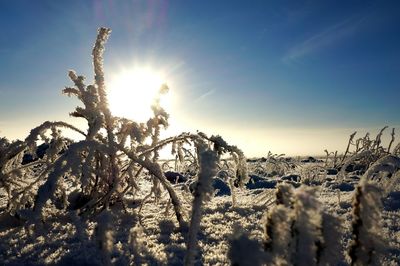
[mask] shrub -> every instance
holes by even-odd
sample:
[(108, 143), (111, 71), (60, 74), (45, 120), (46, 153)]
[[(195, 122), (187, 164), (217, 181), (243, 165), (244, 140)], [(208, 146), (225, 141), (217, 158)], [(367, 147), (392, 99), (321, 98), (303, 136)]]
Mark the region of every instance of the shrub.
[[(152, 106), (153, 116), (145, 123), (138, 123), (128, 119), (113, 116), (108, 106), (103, 65), (104, 45), (112, 31), (107, 28), (100, 28), (92, 52), (94, 72), (94, 84), (86, 85), (84, 76), (77, 75), (73, 70), (68, 72), (74, 86), (65, 88), (62, 92), (70, 96), (76, 96), (84, 106), (79, 106), (69, 115), (87, 120), (88, 128), (86, 132), (64, 122), (53, 122), (47, 121), (32, 130), (26, 140), (9, 143), (3, 139), (1, 140), (0, 175), (0, 184), (8, 189), (8, 211), (12, 214), (16, 213), (23, 218), (44, 221), (47, 215), (44, 209), (47, 204), (61, 202), (65, 210), (74, 210), (82, 217), (93, 217), (122, 199), (128, 191), (140, 189), (137, 183), (141, 173), (146, 172), (151, 176), (153, 183), (152, 193), (158, 198), (161, 187), (167, 191), (174, 209), (176, 218), (182, 228), (187, 225), (183, 217), (181, 201), (171, 184), (167, 180), (158, 162), (159, 151), (168, 145), (173, 145), (173, 153), (181, 157), (184, 153), (183, 142), (196, 147), (201, 143), (209, 147), (219, 159), (222, 154), (229, 153), (234, 159), (237, 184), (243, 185), (246, 181), (247, 171), (244, 155), (237, 147), (228, 145), (219, 135), (209, 137), (202, 133), (193, 134), (187, 133), (161, 140), (160, 132), (168, 126), (168, 114), (160, 105), (160, 97), (170, 89), (165, 84), (161, 86)], [(20, 165), (24, 153), (34, 154), (39, 141), (43, 141), (49, 145), (44, 158), (25, 165)], [(67, 128), (77, 132), (83, 136), (83, 140), (72, 143), (61, 134), (60, 128)], [(38, 174), (29, 173), (34, 165), (41, 166)], [(196, 156), (193, 163), (200, 161)]]
[(283, 260), (294, 265), (330, 265), (334, 265), (339, 261), (340, 257), (337, 253), (341, 251), (339, 243), (329, 240), (330, 234), (334, 233), (339, 236), (338, 218), (328, 214), (321, 206), (319, 202), (315, 199), (315, 190), (306, 186), (302, 186), (295, 190), (289, 185), (283, 184), (278, 187), (276, 198), (276, 206), (267, 213), (265, 220), (264, 235), (264, 249), (269, 255), (272, 265), (280, 265)]
[[(400, 143), (395, 146), (393, 150), (391, 149), (395, 139), (395, 130), (393, 127), (391, 134), (391, 138), (387, 148), (383, 147), (382, 142), (382, 136), (384, 132), (388, 127), (386, 126), (380, 130), (375, 139), (371, 139), (369, 132), (363, 137), (356, 139), (355, 138), (357, 132), (351, 133), (345, 153), (341, 156), (337, 156), (337, 152), (329, 153), (326, 149), (325, 152), (327, 155), (325, 163), (326, 165), (340, 170), (338, 175), (341, 179), (346, 177), (346, 172), (351, 172), (357, 169), (364, 170), (370, 168), (368, 167), (378, 160), (388, 155), (399, 156)], [(330, 160), (331, 164), (328, 163), (330, 158), (328, 157), (333, 154), (335, 156)]]
[(382, 232), (380, 223), (382, 218), (380, 214), (382, 207), (380, 189), (376, 186), (365, 179), (364, 178), (357, 188), (353, 199), (352, 220), (352, 228), (351, 226), (352, 240), (348, 252), (351, 261), (351, 265), (379, 265), (379, 256), (383, 255), (385, 250), (385, 245), (382, 236)]
[[(343, 221), (323, 208), (316, 198), (315, 189), (303, 185), (295, 190), (290, 184), (279, 184), (276, 193), (276, 205), (266, 213), (263, 221), (264, 233), (263, 245), (264, 254), (260, 254), (259, 250), (260, 246), (257, 241), (251, 240), (247, 234), (235, 231), (231, 240), (228, 255), (234, 265), (246, 265), (246, 260), (249, 255), (256, 265), (338, 265), (345, 261), (345, 251), (342, 239), (344, 226)], [(351, 265), (379, 265), (380, 257), (385, 250), (385, 243), (382, 236), (380, 211), (381, 213), (381, 195), (378, 187), (365, 178), (357, 187), (353, 197), (352, 221), (350, 230), (351, 240), (346, 253)], [(239, 248), (246, 243), (252, 246), (252, 251), (240, 252)]]

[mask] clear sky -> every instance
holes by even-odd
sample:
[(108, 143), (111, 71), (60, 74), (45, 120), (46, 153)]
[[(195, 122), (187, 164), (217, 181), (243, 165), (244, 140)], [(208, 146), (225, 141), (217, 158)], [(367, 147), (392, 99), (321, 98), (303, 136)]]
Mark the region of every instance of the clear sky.
[(361, 134), (367, 131), (375, 132), (385, 125), (400, 128), (400, 1), (189, 1), (185, 0), (163, 1), (40, 1), (0, 1), (0, 135), (11, 139), (25, 138), (31, 128), (46, 120), (77, 121), (68, 117), (78, 102), (61, 94), (61, 88), (72, 85), (67, 76), (67, 70), (72, 69), (87, 76), (89, 82), (93, 79), (90, 52), (99, 26), (111, 27), (113, 31), (106, 48), (105, 61), (106, 75), (112, 76), (132, 66), (142, 66), (162, 72), (172, 91), (173, 99), (169, 112), (172, 119), (171, 133), (200, 130), (210, 134), (219, 134), (243, 149), (248, 156), (262, 156), (270, 150), (275, 153), (298, 154), (322, 154), (324, 149), (344, 150), (349, 133), (358, 130)]

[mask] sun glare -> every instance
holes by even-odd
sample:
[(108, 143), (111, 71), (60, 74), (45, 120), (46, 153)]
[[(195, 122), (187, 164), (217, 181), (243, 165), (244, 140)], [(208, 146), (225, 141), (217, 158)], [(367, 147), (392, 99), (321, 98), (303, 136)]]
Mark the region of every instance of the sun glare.
[[(151, 104), (153, 103), (155, 96), (156, 96), (161, 85), (166, 82), (161, 74), (153, 70), (144, 68), (142, 69), (138, 69), (126, 70), (111, 77), (110, 82), (107, 84), (108, 98), (110, 109), (113, 115), (132, 119), (139, 122), (144, 122), (152, 116)], [(161, 104), (168, 112), (170, 103), (171, 91), (161, 97)]]

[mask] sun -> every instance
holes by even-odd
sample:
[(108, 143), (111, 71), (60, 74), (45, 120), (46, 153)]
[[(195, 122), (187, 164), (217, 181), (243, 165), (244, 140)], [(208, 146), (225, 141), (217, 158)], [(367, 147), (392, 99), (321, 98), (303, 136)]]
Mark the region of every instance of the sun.
[[(151, 106), (162, 84), (166, 83), (166, 81), (161, 73), (158, 72), (149, 68), (132, 68), (134, 69), (124, 70), (110, 77), (110, 81), (107, 85), (108, 100), (111, 113), (115, 116), (128, 118), (138, 122), (146, 122), (152, 115)], [(168, 111), (170, 104), (171, 92), (169, 92), (161, 97), (161, 106)]]

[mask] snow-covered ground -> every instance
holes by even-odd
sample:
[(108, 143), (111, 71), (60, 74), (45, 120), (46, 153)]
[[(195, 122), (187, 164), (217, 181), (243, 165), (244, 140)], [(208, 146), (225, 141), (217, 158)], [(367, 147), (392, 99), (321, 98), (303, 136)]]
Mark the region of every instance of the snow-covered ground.
[[(103, 213), (94, 219), (84, 221), (72, 213), (67, 214), (61, 210), (47, 208), (49, 219), (38, 224), (24, 223), (17, 219), (8, 215), (4, 210), (4, 189), (0, 195), (1, 211), (0, 230), (0, 265), (40, 265), (47, 264), (70, 265), (100, 265), (109, 260), (116, 265), (182, 265), (186, 252), (186, 233), (179, 229), (174, 213), (166, 193), (156, 202), (154, 197), (147, 199), (139, 213), (142, 201), (152, 187), (150, 181), (143, 178), (140, 183), (141, 191), (134, 196), (128, 194), (124, 201), (113, 206), (106, 216), (109, 218), (108, 225), (112, 235), (112, 242), (107, 246), (96, 235), (96, 222), (104, 217)], [(275, 184), (283, 181), (278, 177), (264, 177), (251, 172), (254, 184), (244, 189), (235, 189), (236, 204), (233, 206), (231, 194), (225, 188), (204, 205), (198, 241), (199, 251), (196, 257), (196, 265), (229, 265), (228, 253), (230, 240), (235, 228), (246, 233), (261, 244), (263, 240), (263, 218), (266, 212), (273, 207), (275, 198)], [(320, 184), (314, 185), (318, 199), (329, 213), (337, 215), (342, 221), (342, 236), (331, 237), (342, 237), (342, 253), (346, 253), (350, 240), (351, 215), (353, 194), (352, 185), (357, 184), (357, 178), (340, 182), (335, 182), (335, 175), (324, 177)], [(393, 192), (384, 202), (382, 213), (382, 236), (387, 242), (386, 254), (381, 265), (400, 265), (400, 195)], [(176, 188), (187, 212), (185, 218), (188, 222), (192, 197), (177, 184)], [(249, 164), (250, 170), (255, 168)], [(349, 262), (343, 261), (343, 266)]]

